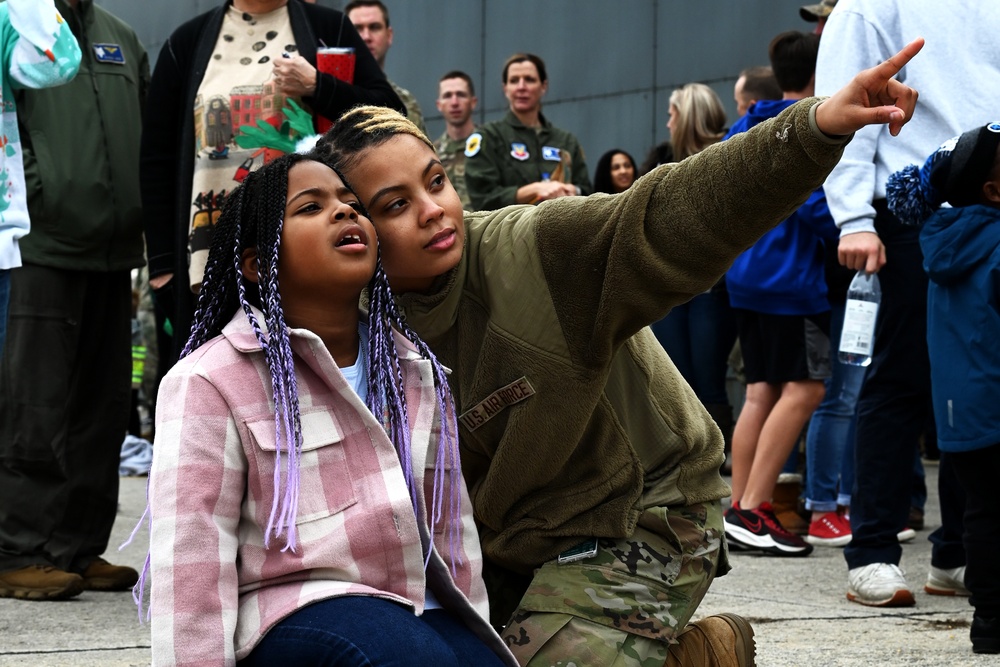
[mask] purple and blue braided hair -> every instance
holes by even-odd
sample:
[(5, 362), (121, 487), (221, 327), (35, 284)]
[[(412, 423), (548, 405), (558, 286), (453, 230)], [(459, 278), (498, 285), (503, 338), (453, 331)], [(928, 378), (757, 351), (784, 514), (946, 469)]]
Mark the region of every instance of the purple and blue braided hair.
[[(272, 537), (285, 537), (283, 550), (296, 548), (296, 521), (299, 489), (299, 456), (303, 442), (294, 361), (280, 299), (277, 267), (290, 168), (303, 160), (323, 161), (313, 156), (290, 153), (253, 172), (229, 195), (213, 232), (213, 239), (190, 336), (179, 357), (183, 358), (220, 333), (241, 307), (263, 351), (271, 376), (274, 399), (276, 453), (273, 501), (264, 537), (267, 547)], [(441, 522), (448, 507), (449, 558), (453, 573), (461, 559), (458, 549), (461, 523), (461, 487), (456, 412), (444, 369), (425, 344), (406, 323), (392, 295), (379, 258), (369, 286), (368, 407), (386, 431), (399, 456), (414, 512), (419, 513), (403, 378), (393, 337), (393, 328), (413, 344), (421, 356), (432, 364), (441, 428), (436, 455), (429, 522), (432, 527)], [(257, 248), (257, 284), (245, 280), (240, 263), (245, 248)], [(141, 613), (142, 599), (150, 562), (148, 553), (143, 572), (132, 593)], [(263, 311), (266, 326), (262, 327), (251, 306)], [(148, 508), (124, 546), (129, 544), (148, 514)], [(425, 568), (432, 552), (429, 547), (425, 554)], [(286, 466), (281, 465), (282, 455), (288, 458)]]

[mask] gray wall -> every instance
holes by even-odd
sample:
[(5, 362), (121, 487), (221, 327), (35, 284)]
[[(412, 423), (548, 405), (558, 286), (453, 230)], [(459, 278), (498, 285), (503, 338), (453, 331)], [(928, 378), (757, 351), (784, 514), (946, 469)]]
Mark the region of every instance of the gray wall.
[[(767, 43), (784, 29), (811, 30), (813, 25), (800, 20), (797, 8), (807, 0), (531, 0), (383, 0), (390, 8), (395, 37), (385, 65), (389, 77), (418, 97), (433, 138), (443, 131), (443, 122), (434, 104), (439, 76), (450, 69), (462, 69), (474, 77), (479, 98), (478, 123), (501, 117), (507, 106), (501, 90), (500, 69), (507, 56), (517, 51), (535, 52), (547, 62), (550, 88), (544, 100), (544, 113), (556, 124), (575, 133), (584, 145), (591, 171), (599, 155), (613, 147), (622, 147), (640, 161), (651, 146), (669, 137), (665, 128), (668, 98), (673, 89), (692, 80), (710, 84), (723, 100), (731, 123), (736, 118), (731, 88), (740, 69), (750, 65), (767, 64)], [(96, 0), (135, 28), (154, 61), (167, 35), (185, 20), (218, 5), (220, 0)], [(320, 0), (320, 4), (338, 8), (347, 3), (335, 0)]]

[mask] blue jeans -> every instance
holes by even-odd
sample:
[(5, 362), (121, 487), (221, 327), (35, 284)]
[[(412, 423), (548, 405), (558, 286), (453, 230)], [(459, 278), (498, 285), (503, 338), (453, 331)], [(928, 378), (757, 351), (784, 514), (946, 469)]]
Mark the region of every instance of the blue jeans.
[(703, 404), (729, 404), (726, 389), (726, 374), (729, 356), (737, 336), (735, 319), (730, 306), (727, 292), (723, 283), (717, 285), (709, 292), (697, 295), (688, 302), (673, 308), (666, 317), (651, 325), (652, 331), (683, 377), (691, 386)]
[[(854, 451), (857, 401), (866, 368), (840, 363), (834, 356), (831, 360), (832, 374), (826, 381), (826, 395), (810, 419), (806, 441), (806, 463), (807, 469), (805, 490), (806, 510), (819, 512), (833, 512), (839, 506), (849, 506), (854, 479)], [(845, 304), (832, 304), (830, 338), (832, 355), (836, 355), (843, 325)]]
[(0, 269), (0, 358), (2, 358), (6, 333), (10, 291), (10, 269)]
[(447, 611), (436, 609), (417, 616), (410, 610), (394, 602), (369, 596), (348, 596), (323, 600), (307, 606), (288, 616), (268, 631), (249, 656), (239, 662), (240, 667), (260, 667), (278, 665), (294, 665), (298, 667), (398, 667), (416, 665), (432, 665), (446, 667), (459, 667), (467, 665), (500, 666), (502, 662), (467, 626)]

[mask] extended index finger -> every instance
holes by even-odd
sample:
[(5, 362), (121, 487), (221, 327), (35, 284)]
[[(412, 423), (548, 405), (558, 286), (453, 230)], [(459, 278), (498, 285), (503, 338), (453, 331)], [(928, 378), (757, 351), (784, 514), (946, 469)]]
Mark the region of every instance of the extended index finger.
[(905, 46), (897, 53), (873, 68), (875, 75), (885, 81), (887, 81), (897, 74), (924, 46), (924, 38), (918, 37)]

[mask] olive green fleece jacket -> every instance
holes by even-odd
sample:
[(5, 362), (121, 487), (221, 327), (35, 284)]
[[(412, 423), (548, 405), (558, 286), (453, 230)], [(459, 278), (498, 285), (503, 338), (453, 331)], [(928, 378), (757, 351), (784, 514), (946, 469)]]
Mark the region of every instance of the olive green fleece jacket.
[(404, 294), (400, 299), (410, 324), (453, 372), (450, 378), (459, 412), (463, 465), (486, 555), (498, 564), (525, 574), (588, 537), (624, 538), (633, 532), (643, 507), (715, 501), (730, 494), (718, 471), (723, 459), (723, 436), (647, 327), (675, 306), (710, 288), (740, 253), (797, 209), (837, 163), (845, 141), (827, 138), (815, 127), (812, 98), (792, 106), (777, 117), (677, 164), (659, 167), (621, 194), (563, 198), (539, 204), (465, 215), (465, 251), (458, 266), (438, 280), (429, 294)]

